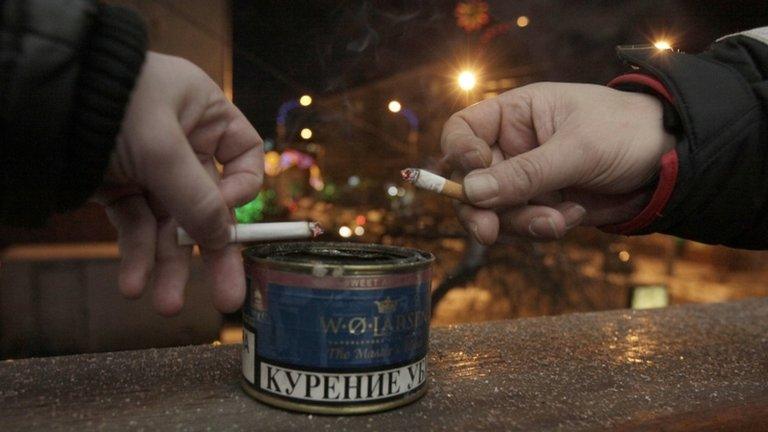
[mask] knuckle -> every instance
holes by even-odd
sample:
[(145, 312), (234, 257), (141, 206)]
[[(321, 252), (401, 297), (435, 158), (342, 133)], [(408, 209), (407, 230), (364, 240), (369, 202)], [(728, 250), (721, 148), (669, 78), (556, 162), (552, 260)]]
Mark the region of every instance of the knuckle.
[(543, 168), (538, 161), (523, 154), (515, 158), (513, 162), (507, 168), (501, 171), (502, 177), (501, 181), (506, 185), (510, 198), (518, 198), (526, 200), (531, 196), (534, 196), (539, 189), (541, 185), (543, 177)]
[(442, 129), (441, 140), (441, 148), (444, 153), (447, 154), (451, 152), (455, 139), (456, 134), (454, 129), (456, 124), (461, 121), (458, 115), (460, 113), (453, 113), (449, 118), (444, 124)]

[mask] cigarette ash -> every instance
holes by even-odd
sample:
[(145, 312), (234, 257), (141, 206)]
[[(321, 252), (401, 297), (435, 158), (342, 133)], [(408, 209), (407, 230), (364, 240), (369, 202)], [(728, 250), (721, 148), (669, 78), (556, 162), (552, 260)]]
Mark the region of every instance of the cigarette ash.
[(402, 180), (406, 182), (413, 183), (418, 179), (419, 175), (419, 170), (417, 169), (411, 168), (407, 168), (402, 170), (401, 169), (401, 174)]

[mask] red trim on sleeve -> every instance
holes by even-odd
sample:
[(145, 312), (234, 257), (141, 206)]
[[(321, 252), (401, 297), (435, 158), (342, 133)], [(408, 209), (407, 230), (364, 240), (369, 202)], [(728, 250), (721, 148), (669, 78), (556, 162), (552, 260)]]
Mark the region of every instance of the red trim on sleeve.
[[(619, 224), (600, 227), (605, 232), (621, 234), (630, 234), (644, 228), (660, 217), (670, 198), (676, 184), (678, 172), (678, 156), (676, 150), (672, 149), (661, 157), (661, 165), (658, 184), (647, 206), (637, 215), (629, 221)], [(669, 103), (674, 103), (673, 97), (660, 81), (651, 76), (638, 73), (634, 73), (619, 76), (608, 83), (608, 87), (615, 87), (625, 84), (637, 84), (645, 86), (652, 90), (659, 96), (664, 97)]]
[(673, 149), (663, 155), (661, 159), (661, 166), (658, 184), (648, 204), (640, 213), (630, 220), (621, 224), (604, 226), (599, 228), (606, 232), (618, 234), (630, 234), (639, 230), (649, 225), (661, 215), (672, 194), (677, 179), (678, 169), (678, 158), (676, 150)]
[(623, 84), (636, 84), (643, 85), (654, 91), (656, 93), (664, 98), (670, 103), (674, 104), (674, 99), (664, 85), (654, 77), (645, 74), (637, 73), (631, 73), (629, 74), (621, 75), (610, 81), (607, 85), (609, 87), (614, 88)]

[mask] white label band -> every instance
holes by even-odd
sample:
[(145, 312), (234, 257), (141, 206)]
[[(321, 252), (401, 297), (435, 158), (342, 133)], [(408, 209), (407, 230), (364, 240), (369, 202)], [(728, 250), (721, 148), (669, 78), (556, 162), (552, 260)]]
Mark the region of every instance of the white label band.
[(392, 397), (404, 394), (416, 389), (426, 382), (426, 357), (411, 364), (393, 369), (359, 373), (323, 373), (297, 370), (274, 365), (264, 362), (260, 362), (260, 390), (269, 393), (285, 396), (296, 399), (324, 402), (356, 402), (373, 401)]

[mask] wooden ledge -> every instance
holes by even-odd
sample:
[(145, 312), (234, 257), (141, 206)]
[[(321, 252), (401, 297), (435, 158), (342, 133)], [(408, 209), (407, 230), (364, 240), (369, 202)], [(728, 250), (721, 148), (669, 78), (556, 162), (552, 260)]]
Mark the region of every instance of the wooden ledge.
[(331, 417), (296, 414), (270, 408), (250, 399), (240, 388), (239, 346), (194, 346), (0, 362), (0, 422), (5, 430), (81, 430), (88, 429), (316, 431), (485, 430), (758, 430), (767, 426), (768, 408), (768, 298), (727, 304), (687, 306), (648, 311), (615, 311), (435, 328), (431, 341), (429, 393), (417, 403), (389, 412), (355, 417)]

